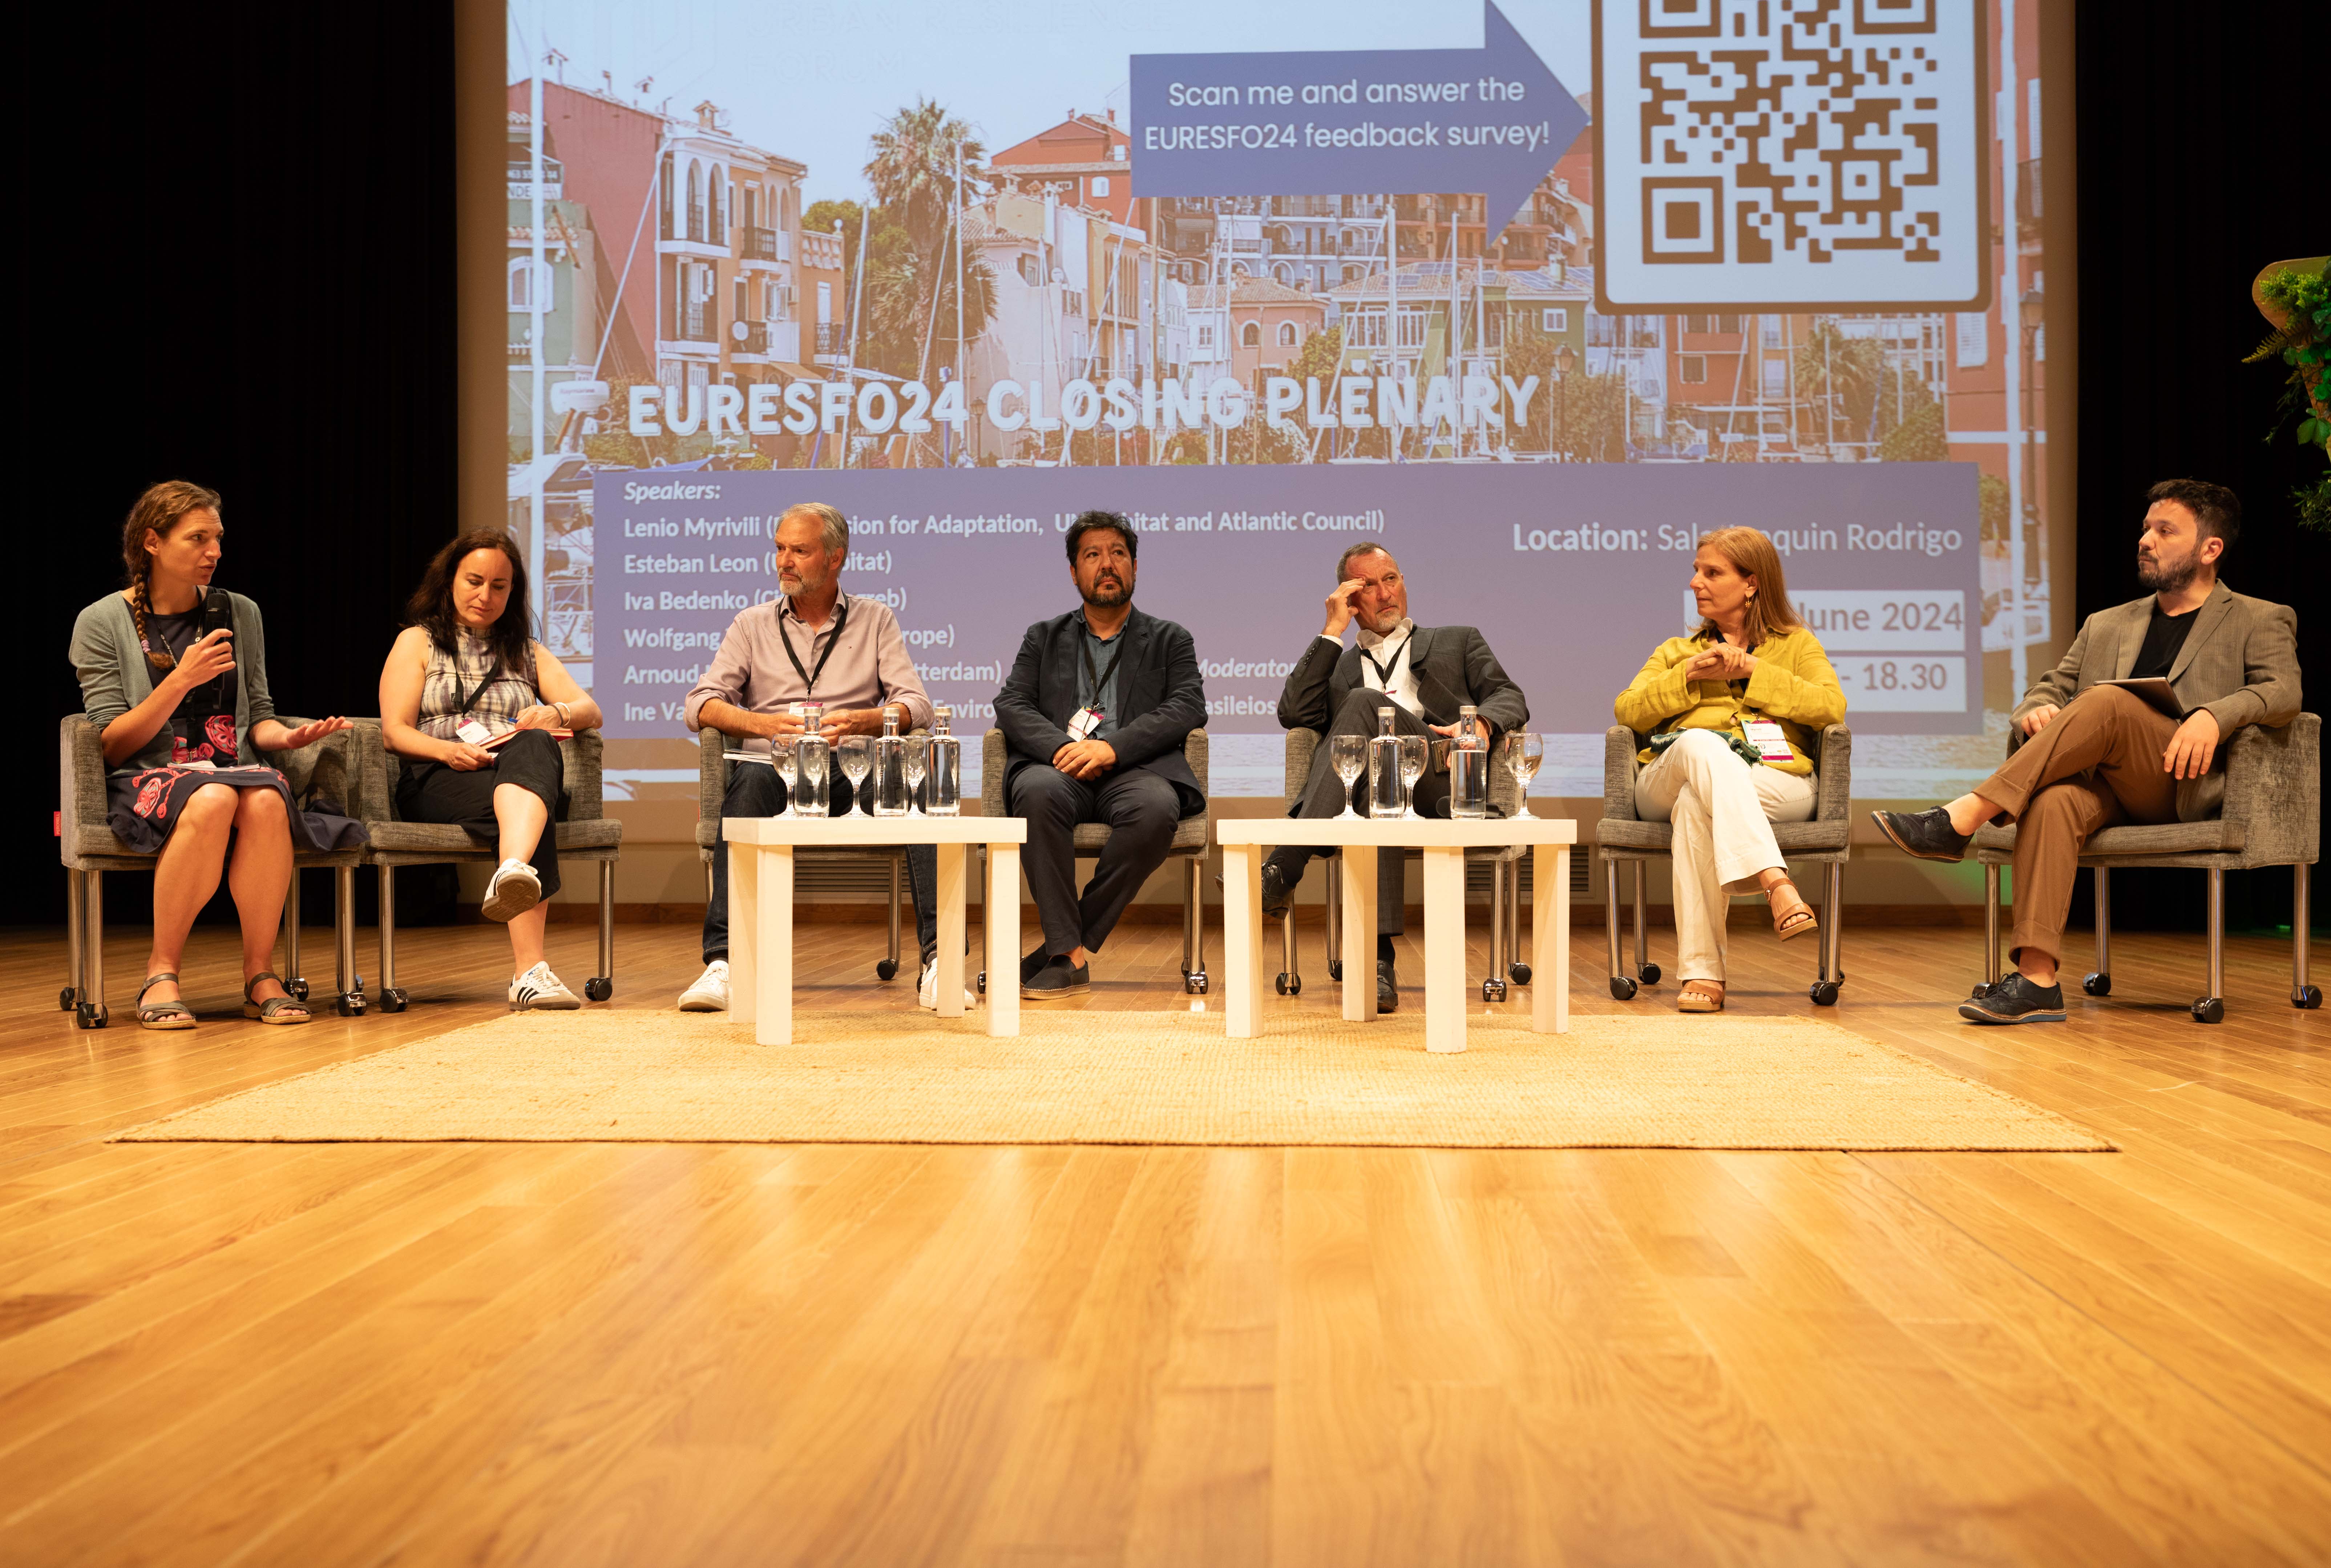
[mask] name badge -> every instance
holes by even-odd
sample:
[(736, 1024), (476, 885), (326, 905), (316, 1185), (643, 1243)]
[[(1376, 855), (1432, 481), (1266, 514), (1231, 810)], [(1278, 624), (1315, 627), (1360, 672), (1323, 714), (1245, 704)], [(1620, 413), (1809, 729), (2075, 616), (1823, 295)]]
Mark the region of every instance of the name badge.
[(1762, 759), (1767, 763), (1788, 763), (1794, 759), (1782, 727), (1776, 722), (1766, 720), (1745, 720), (1742, 728), (1748, 741), (1759, 749)]
[(1105, 711), (1089, 707), (1080, 708), (1069, 722), (1067, 728), (1073, 740), (1081, 741), (1090, 737), (1105, 721)]
[(457, 736), (461, 741), (473, 746), (481, 746), (491, 736), (491, 732), (484, 724), (474, 718), (466, 718), (457, 727)]

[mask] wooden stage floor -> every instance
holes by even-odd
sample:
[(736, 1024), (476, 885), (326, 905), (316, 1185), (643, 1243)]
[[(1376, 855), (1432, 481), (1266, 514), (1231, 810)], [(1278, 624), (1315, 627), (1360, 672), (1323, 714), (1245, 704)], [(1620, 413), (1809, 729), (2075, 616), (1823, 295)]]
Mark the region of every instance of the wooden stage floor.
[[(2189, 1022), (2203, 965), (2199, 939), (2117, 936), (2117, 994), (2056, 1027), (1976, 1030), (1953, 1014), (1980, 961), (1978, 932), (1849, 928), (1841, 1023), (2080, 1120), (2122, 1147), (2095, 1155), (614, 1145), (108, 1145), (107, 1133), (182, 1107), (487, 1017), (500, 1009), (507, 951), (497, 931), (413, 931), (401, 955), (414, 1010), (281, 1031), (240, 1022), (228, 932), (199, 931), (187, 971), (202, 1028), (168, 1035), (126, 1027), (143, 934), (108, 944), (115, 1027), (81, 1034), (56, 1010), (62, 935), (16, 932), (0, 947), (0, 1561), (214, 1563), (2298, 1563), (2331, 1561), (2331, 1021), (2291, 1009), (2286, 944), (2231, 942), (2224, 1024)], [(909, 978), (876, 985), (877, 927), (825, 926), (804, 933), (804, 981), (874, 1008), (910, 1008)], [(621, 927), (615, 1008), (664, 1008), (698, 969), (692, 927)], [(1089, 1008), (1179, 1006), (1176, 927), (1127, 927)], [(1737, 941), (1734, 1012), (1800, 1015), (1813, 953), (1755, 934)], [(1599, 927), (1575, 947), (1575, 1009), (1607, 1012)], [(552, 960), (576, 986), (589, 973), (590, 927), (552, 927)], [(1313, 927), (1311, 987), (1274, 1007), (1334, 1007)], [(1671, 982), (1629, 1006), (1671, 1006)], [(318, 930), (309, 975), (330, 972)]]

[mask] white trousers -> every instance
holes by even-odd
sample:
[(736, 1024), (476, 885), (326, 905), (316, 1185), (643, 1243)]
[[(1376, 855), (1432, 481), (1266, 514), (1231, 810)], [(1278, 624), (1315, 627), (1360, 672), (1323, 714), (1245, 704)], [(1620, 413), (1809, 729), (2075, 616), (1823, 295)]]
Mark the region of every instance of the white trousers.
[(1639, 773), (1634, 790), (1639, 818), (1673, 822), (1673, 901), (1679, 946), (1679, 980), (1725, 981), (1727, 899), (1731, 894), (1758, 891), (1759, 873), (1784, 865), (1769, 824), (1810, 820), (1816, 806), (1817, 781), (1744, 761), (1717, 731), (1688, 731)]

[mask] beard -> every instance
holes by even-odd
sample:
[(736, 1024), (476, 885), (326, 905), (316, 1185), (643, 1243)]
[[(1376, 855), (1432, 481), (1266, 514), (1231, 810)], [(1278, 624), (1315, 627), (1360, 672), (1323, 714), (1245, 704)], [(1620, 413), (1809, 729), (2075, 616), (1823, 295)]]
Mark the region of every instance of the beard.
[(1108, 578), (1097, 581), (1090, 587), (1080, 587), (1080, 595), (1085, 603), (1099, 608), (1112, 609), (1126, 603), (1130, 596), (1130, 589), (1122, 578)]
[(2198, 574), (2199, 564), (2191, 554), (2177, 561), (2167, 563), (2140, 556), (2137, 564), (2137, 579), (2140, 586), (2149, 592), (2158, 593), (2181, 591), (2189, 585)]

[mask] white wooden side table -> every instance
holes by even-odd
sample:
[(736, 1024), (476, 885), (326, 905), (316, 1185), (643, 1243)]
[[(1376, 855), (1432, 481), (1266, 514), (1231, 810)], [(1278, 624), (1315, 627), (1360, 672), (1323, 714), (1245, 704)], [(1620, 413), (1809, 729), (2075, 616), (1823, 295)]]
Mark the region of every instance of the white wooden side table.
[[(1015, 974), (1019, 955), (1020, 849), (1025, 839), (1025, 822), (1015, 817), (912, 815), (878, 818), (854, 813), (840, 817), (723, 818), (729, 859), (730, 1022), (753, 1023), (756, 1044), (789, 1044), (792, 1035), (794, 856), (797, 849), (866, 848), (902, 844), (931, 844), (937, 849), (937, 993), (938, 1014), (951, 1019), (963, 1016), (968, 845), (988, 847), (985, 948), (989, 969), (1008, 976)], [(992, 984), (986, 997), (989, 1035), (1007, 1038), (1019, 1034), (1019, 987)]]

